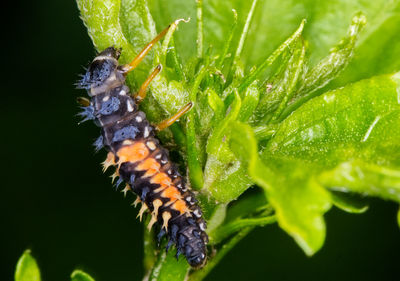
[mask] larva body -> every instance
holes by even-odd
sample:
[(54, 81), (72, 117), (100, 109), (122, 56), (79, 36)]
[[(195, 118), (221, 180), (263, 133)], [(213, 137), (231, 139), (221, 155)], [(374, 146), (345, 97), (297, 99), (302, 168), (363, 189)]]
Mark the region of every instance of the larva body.
[(189, 264), (194, 267), (201, 267), (206, 262), (206, 245), (208, 238), (205, 232), (206, 225), (194, 195), (188, 188), (186, 183), (175, 166), (169, 159), (168, 153), (159, 143), (155, 136), (154, 127), (149, 124), (144, 113), (138, 110), (138, 105), (129, 92), (129, 88), (125, 84), (126, 71), (118, 63), (120, 51), (111, 46), (99, 54), (89, 66), (86, 73), (78, 84), (80, 88), (85, 88), (91, 98), (90, 103), (81, 114), (87, 120), (92, 119), (101, 129), (101, 137), (94, 143), (97, 149), (104, 147), (109, 153), (104, 164), (106, 168), (111, 165), (115, 165), (117, 170), (115, 176), (119, 178), (116, 185), (126, 182), (125, 192), (133, 192), (138, 195), (137, 201), (143, 204), (138, 216), (142, 217), (144, 211), (150, 212), (151, 218), (149, 225), (149, 230), (155, 222), (161, 228), (157, 239), (161, 239), (165, 234), (169, 239), (167, 249), (174, 243), (177, 249), (177, 257), (180, 253), (184, 254)]

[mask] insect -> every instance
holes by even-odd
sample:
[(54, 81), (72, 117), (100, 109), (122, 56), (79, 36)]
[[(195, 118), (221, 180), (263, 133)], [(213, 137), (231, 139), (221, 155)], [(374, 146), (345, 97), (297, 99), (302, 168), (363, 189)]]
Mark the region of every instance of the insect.
[(163, 148), (155, 137), (155, 131), (164, 129), (178, 119), (192, 107), (191, 102), (173, 116), (155, 126), (150, 125), (144, 112), (138, 110), (139, 103), (145, 98), (146, 89), (155, 76), (161, 71), (161, 65), (157, 66), (141, 86), (136, 94), (132, 95), (125, 82), (127, 74), (135, 68), (151, 49), (168, 31), (171, 25), (154, 38), (133, 60), (130, 64), (119, 65), (118, 60), (122, 51), (114, 47), (110, 47), (99, 53), (88, 67), (86, 72), (77, 84), (78, 88), (86, 89), (90, 99), (82, 98), (78, 100), (83, 106), (83, 110), (80, 114), (85, 120), (93, 120), (101, 129), (101, 135), (94, 144), (97, 150), (104, 147), (108, 152), (107, 159), (103, 162), (104, 170), (111, 166), (117, 167), (112, 179), (117, 178), (117, 187), (125, 181), (124, 193), (132, 192), (138, 196), (134, 204), (142, 203), (138, 216), (141, 220), (145, 210), (151, 214), (151, 219), (148, 225), (149, 231), (156, 222), (160, 230), (157, 236), (159, 242), (165, 235), (169, 240), (166, 247), (167, 251), (174, 243), (177, 249), (176, 258), (182, 253), (193, 268), (202, 267), (206, 261), (206, 245), (208, 241), (208, 237), (205, 231), (206, 225), (194, 194), (169, 158), (167, 150)]

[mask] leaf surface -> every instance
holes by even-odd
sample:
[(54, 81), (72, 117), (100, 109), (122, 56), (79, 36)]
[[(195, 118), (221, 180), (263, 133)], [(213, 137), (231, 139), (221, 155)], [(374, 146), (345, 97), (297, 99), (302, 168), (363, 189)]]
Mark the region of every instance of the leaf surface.
[(32, 256), (30, 250), (26, 250), (19, 259), (16, 266), (15, 275), (15, 281), (40, 281), (41, 279), (40, 271), (36, 261)]

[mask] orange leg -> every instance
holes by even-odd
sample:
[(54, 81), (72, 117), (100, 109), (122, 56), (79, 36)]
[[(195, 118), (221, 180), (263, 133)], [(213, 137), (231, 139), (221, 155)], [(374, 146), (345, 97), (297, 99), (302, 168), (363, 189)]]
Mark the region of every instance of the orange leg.
[(125, 75), (137, 67), (137, 66), (143, 59), (157, 42), (166, 35), (166, 34), (172, 25), (171, 23), (169, 26), (162, 31), (149, 43), (144, 48), (133, 60), (132, 62), (122, 67), (122, 70)]
[(160, 131), (170, 126), (171, 125), (192, 108), (193, 104), (194, 103), (190, 102), (182, 108), (174, 115), (155, 126), (156, 130), (158, 130)]
[(139, 90), (134, 97), (137, 103), (139, 103), (145, 98), (146, 94), (146, 90), (148, 86), (157, 74), (161, 71), (162, 67), (160, 63), (152, 72), (146, 80), (144, 81)]

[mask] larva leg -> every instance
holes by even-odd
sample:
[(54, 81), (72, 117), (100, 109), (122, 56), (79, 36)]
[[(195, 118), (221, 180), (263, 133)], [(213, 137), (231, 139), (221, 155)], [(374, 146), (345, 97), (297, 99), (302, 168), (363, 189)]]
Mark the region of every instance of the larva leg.
[(139, 54), (134, 58), (132, 62), (126, 65), (122, 66), (122, 71), (126, 74), (128, 73), (137, 67), (137, 66), (143, 59), (157, 42), (166, 35), (166, 34), (172, 25), (173, 24), (171, 24), (157, 35), (151, 42), (147, 44)]
[(148, 86), (157, 74), (161, 71), (162, 67), (160, 63), (152, 72), (146, 80), (144, 81), (136, 95), (134, 97), (137, 103), (139, 103), (145, 98), (146, 94), (146, 90)]
[(190, 102), (182, 108), (174, 115), (155, 126), (156, 130), (162, 130), (168, 127), (174, 123), (176, 121), (183, 115), (189, 111), (192, 107), (193, 106), (192, 102)]

